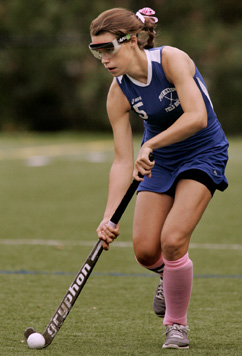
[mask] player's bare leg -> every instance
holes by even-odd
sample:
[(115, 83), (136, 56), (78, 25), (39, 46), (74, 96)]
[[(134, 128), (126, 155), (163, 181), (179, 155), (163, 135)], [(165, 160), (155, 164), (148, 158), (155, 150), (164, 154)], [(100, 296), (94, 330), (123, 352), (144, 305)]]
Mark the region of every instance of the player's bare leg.
[(174, 203), (167, 217), (162, 230), (161, 239), (161, 244), (163, 251), (165, 267), (164, 268), (164, 294), (166, 302), (166, 312), (164, 320), (164, 324), (166, 327), (166, 341), (163, 346), (165, 348), (189, 348), (189, 341), (187, 335), (188, 328), (187, 325), (187, 312), (190, 300), (193, 276), (193, 265), (188, 254), (188, 249), (191, 235), (202, 216), (211, 198), (211, 192), (202, 184), (192, 180), (180, 180), (177, 185)]
[(165, 301), (163, 291), (163, 272), (164, 264), (160, 241), (161, 231), (166, 218), (173, 204), (173, 198), (167, 195), (148, 192), (140, 192), (138, 195), (136, 205), (134, 218), (133, 239), (134, 249), (137, 261), (144, 267), (158, 274), (159, 276), (159, 283), (153, 301), (153, 309), (156, 315), (163, 318), (165, 314)]

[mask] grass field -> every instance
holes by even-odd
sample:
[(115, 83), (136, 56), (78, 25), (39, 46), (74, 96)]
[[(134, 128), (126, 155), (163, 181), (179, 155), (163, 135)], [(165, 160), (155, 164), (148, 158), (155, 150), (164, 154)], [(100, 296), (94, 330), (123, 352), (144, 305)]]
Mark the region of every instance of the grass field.
[[(1, 181), (0, 198), (0, 269), (1, 291), (0, 296), (1, 316), (0, 333), (1, 337), (0, 356), (29, 356), (41, 354), (48, 356), (144, 356), (173, 355), (182, 351), (190, 356), (240, 356), (242, 352), (242, 243), (241, 239), (242, 223), (241, 215), (242, 207), (242, 139), (234, 138), (230, 140), (230, 157), (227, 172), (230, 187), (223, 193), (217, 192), (193, 236), (190, 252), (194, 265), (194, 280), (192, 296), (188, 317), (190, 344), (190, 350), (179, 351), (162, 349), (164, 327), (152, 310), (153, 295), (159, 279), (140, 267), (135, 261), (132, 249), (131, 236), (134, 198), (127, 209), (121, 223), (121, 236), (111, 247), (109, 252), (104, 252), (70, 314), (53, 342), (46, 350), (31, 350), (22, 342), (24, 329), (33, 325), (38, 332), (42, 333), (72, 281), (97, 239), (95, 230), (102, 217), (106, 200), (108, 173), (113, 157), (113, 144), (110, 136), (65, 134), (61, 135), (26, 135), (0, 136), (0, 171)], [(139, 141), (138, 137), (135, 143), (137, 150)]]

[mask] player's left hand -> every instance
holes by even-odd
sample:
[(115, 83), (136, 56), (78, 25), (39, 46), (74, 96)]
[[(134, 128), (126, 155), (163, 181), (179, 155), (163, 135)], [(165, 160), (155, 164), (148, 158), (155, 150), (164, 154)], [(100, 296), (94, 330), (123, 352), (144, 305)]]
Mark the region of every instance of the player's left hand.
[(151, 178), (151, 170), (153, 167), (155, 163), (154, 161), (150, 161), (149, 156), (152, 152), (152, 150), (151, 148), (146, 146), (142, 146), (139, 151), (137, 158), (134, 165), (133, 177), (138, 181), (143, 181), (144, 179), (139, 176), (139, 173), (143, 176), (147, 175), (147, 177)]

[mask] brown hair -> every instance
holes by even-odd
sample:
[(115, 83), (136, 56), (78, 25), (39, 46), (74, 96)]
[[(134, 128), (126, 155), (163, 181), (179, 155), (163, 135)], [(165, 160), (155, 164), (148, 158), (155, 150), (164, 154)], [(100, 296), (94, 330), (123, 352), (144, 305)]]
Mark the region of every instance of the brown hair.
[(97, 18), (93, 20), (90, 26), (90, 32), (92, 36), (97, 36), (103, 33), (108, 32), (113, 34), (118, 38), (128, 34), (138, 35), (138, 42), (139, 48), (143, 49), (147, 49), (155, 47), (155, 32), (154, 30), (155, 24), (150, 21), (147, 17), (144, 24), (140, 19), (139, 20), (133, 12), (123, 8), (114, 8), (109, 10), (102, 12)]

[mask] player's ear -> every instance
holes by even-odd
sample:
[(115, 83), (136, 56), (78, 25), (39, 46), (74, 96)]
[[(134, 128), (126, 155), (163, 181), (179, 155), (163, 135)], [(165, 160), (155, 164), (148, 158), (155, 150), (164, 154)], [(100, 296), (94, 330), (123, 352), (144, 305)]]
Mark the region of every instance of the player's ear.
[(138, 40), (136, 35), (132, 35), (130, 41), (131, 47), (133, 47), (133, 48), (138, 44)]

